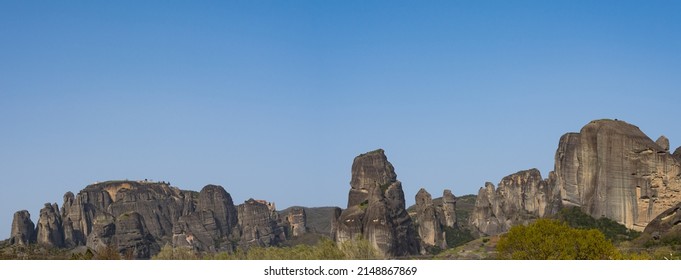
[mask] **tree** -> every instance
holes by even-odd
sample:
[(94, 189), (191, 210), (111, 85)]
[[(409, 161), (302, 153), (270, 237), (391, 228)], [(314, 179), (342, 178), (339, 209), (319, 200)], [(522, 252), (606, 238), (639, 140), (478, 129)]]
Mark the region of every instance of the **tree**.
[(580, 260), (613, 259), (620, 258), (620, 254), (614, 246), (600, 231), (593, 229), (575, 229), (560, 221), (547, 219), (540, 219), (529, 225), (520, 225), (512, 227), (509, 232), (501, 237), (497, 245), (498, 254), (500, 259), (541, 260)]

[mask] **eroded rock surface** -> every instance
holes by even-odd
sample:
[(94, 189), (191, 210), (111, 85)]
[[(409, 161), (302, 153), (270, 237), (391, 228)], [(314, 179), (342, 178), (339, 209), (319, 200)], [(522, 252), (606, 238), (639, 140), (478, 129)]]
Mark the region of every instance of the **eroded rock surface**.
[(488, 235), (494, 235), (508, 231), (512, 225), (527, 223), (532, 220), (556, 213), (560, 208), (560, 195), (554, 185), (554, 175), (550, 174), (548, 179), (542, 179), (540, 172), (536, 169), (521, 171), (503, 178), (496, 189), (492, 183), (486, 183), (484, 188), (480, 188), (476, 202), (475, 209), (471, 214), (470, 223), (481, 232)]
[(655, 142), (661, 149), (667, 152), (670, 150), (670, 146), (669, 139), (663, 135), (659, 137)]
[(302, 207), (292, 207), (286, 217), (286, 221), (288, 224), (290, 230), (291, 236), (295, 237), (297, 236), (301, 236), (307, 232), (307, 218), (305, 209)]
[(416, 203), (416, 218), (418, 222), (418, 233), (422, 244), (421, 248), (432, 246), (436, 246), (445, 249), (447, 246), (445, 236), (445, 234), (441, 220), (444, 220), (444, 211), (440, 208), (436, 208), (433, 202), (432, 197), (425, 189), (421, 188), (415, 197)]
[[(230, 195), (220, 186), (212, 185), (205, 186), (200, 192), (178, 190), (165, 182), (133, 181), (109, 181), (90, 185), (75, 195), (69, 192), (64, 195), (64, 202), (60, 212), (56, 204), (46, 204), (42, 210), (35, 231), (35, 242), (44, 246), (70, 248), (83, 245), (97, 251), (113, 245), (124, 256), (130, 256), (136, 258), (148, 258), (157, 253), (163, 245), (168, 244), (191, 247), (198, 251), (231, 251), (242, 241), (237, 212)], [(28, 229), (20, 228), (19, 224), (29, 225), (28, 212), (19, 214), (17, 222), (17, 230), (12, 234), (17, 243), (26, 241), (29, 233)]]
[(40, 212), (40, 216), (37, 224), (36, 233), (36, 240), (38, 244), (48, 247), (63, 247), (64, 241), (62, 223), (58, 208), (56, 204), (49, 204), (48, 202)]
[(237, 206), (238, 220), (241, 231), (241, 244), (245, 246), (268, 246), (276, 244), (286, 239), (284, 228), (276, 210), (275, 205), (269, 202), (260, 200), (249, 199), (245, 202)]
[(447, 189), (443, 191), (442, 204), (443, 221), (440, 221), (442, 225), (453, 228), (457, 227), (456, 204), (456, 197), (452, 194), (451, 190)]
[(681, 202), (666, 210), (661, 213), (656, 217), (649, 222), (644, 231), (646, 233), (650, 234), (654, 238), (659, 239), (666, 236), (673, 236), (677, 238), (681, 236)]
[(23, 211), (18, 211), (14, 214), (11, 229), (11, 233), (9, 241), (10, 245), (27, 245), (31, 243), (35, 243), (35, 224), (31, 221), (29, 212), (26, 210), (21, 210)]
[(597, 120), (585, 125), (579, 133), (568, 133), (561, 138), (555, 159), (556, 184), (560, 191), (563, 204), (578, 206), (584, 211), (594, 217), (606, 217), (623, 224), (631, 229), (642, 230), (655, 217), (681, 200), (681, 168), (678, 161), (668, 153), (668, 140), (662, 138), (655, 143), (637, 127), (622, 121), (612, 120)]
[(418, 253), (419, 249), (415, 231), (410, 217), (405, 209), (404, 195), (401, 184), (397, 179), (394, 168), (385, 155), (383, 150), (379, 149), (356, 157), (353, 162), (352, 169), (351, 189), (349, 193), (348, 208), (343, 211), (337, 221), (335, 238), (338, 243), (362, 237), (367, 240), (381, 253), (387, 256), (399, 256)]
[(538, 171), (534, 170), (520, 172), (503, 179), (496, 190), (493, 185), (488, 183), (485, 187), (480, 189), (475, 209), (470, 218), (470, 223), (481, 232), (487, 234), (495, 234), (505, 232), (513, 225), (549, 215), (562, 206), (576, 206), (595, 218), (606, 217), (622, 224), (631, 229), (642, 231), (654, 217), (681, 201), (681, 165), (679, 159), (681, 152), (678, 148), (673, 155), (669, 153), (669, 140), (663, 136), (654, 142), (637, 127), (622, 121), (614, 120), (598, 120), (591, 122), (582, 128), (579, 133), (567, 133), (561, 137), (555, 157), (555, 168), (547, 180), (542, 180)]

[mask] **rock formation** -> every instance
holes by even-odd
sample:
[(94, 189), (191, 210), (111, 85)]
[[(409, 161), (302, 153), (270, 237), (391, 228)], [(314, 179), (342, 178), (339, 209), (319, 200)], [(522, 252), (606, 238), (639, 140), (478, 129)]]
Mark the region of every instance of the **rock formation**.
[(456, 207), (456, 197), (452, 194), (451, 190), (447, 189), (443, 191), (442, 203), (442, 207), (443, 219), (440, 223), (444, 226), (454, 228), (457, 226)]
[(680, 162), (681, 162), (681, 147), (678, 147), (674, 152), (673, 154), (672, 154), (675, 159)]
[(447, 246), (442, 223), (440, 221), (444, 216), (444, 212), (441, 207), (436, 210), (436, 208), (433, 203), (432, 197), (425, 189), (421, 188), (416, 195), (416, 219), (418, 223), (418, 231), (422, 244), (422, 248), (431, 246), (435, 246), (445, 249)]
[(37, 238), (36, 239), (38, 244), (48, 247), (63, 247), (64, 241), (62, 223), (57, 204), (48, 204), (50, 203), (44, 205), (44, 209), (41, 209), (36, 231)]
[(69, 248), (84, 245), (96, 251), (113, 245), (121, 254), (138, 258), (148, 258), (157, 253), (164, 244), (190, 247), (198, 251), (233, 251), (238, 244), (249, 245), (254, 242), (259, 245), (269, 246), (285, 238), (284, 231), (278, 223), (278, 217), (272, 203), (247, 202), (238, 213), (230, 195), (221, 186), (211, 185), (206, 186), (199, 192), (183, 191), (164, 182), (132, 181), (109, 181), (90, 185), (75, 195), (69, 192), (64, 195), (64, 201), (61, 212), (56, 204), (48, 204), (41, 210), (39, 219), (34, 231), (28, 212), (24, 211), (16, 212), (11, 236), (13, 244), (37, 243), (45, 246)]
[(237, 209), (238, 215), (238, 222), (241, 229), (241, 243), (245, 246), (267, 246), (276, 244), (286, 239), (285, 231), (279, 218), (274, 205), (266, 201), (250, 199), (243, 204), (238, 205)]
[(476, 202), (475, 208), (470, 217), (470, 223), (481, 232), (488, 235), (494, 235), (507, 231), (513, 225), (526, 223), (531, 220), (556, 213), (560, 207), (560, 197), (554, 185), (555, 178), (553, 174), (549, 174), (549, 179), (542, 179), (540, 172), (536, 169), (521, 171), (503, 178), (496, 189), (492, 183), (486, 183), (484, 188), (480, 188)]
[(507, 231), (512, 225), (548, 215), (563, 206), (576, 206), (595, 218), (606, 217), (622, 224), (628, 228), (641, 231), (655, 217), (681, 200), (681, 164), (679, 160), (681, 153), (678, 148), (673, 157), (669, 152), (669, 141), (664, 135), (655, 142), (648, 137), (637, 127), (621, 121), (613, 120), (596, 120), (584, 126), (579, 133), (567, 133), (561, 137), (555, 157), (555, 168), (547, 180), (542, 180), (537, 170), (520, 172), (503, 179), (496, 191), (491, 183), (486, 184), (485, 188), (481, 188), (469, 222), (481, 232), (487, 234), (496, 234)]
[(335, 239), (340, 243), (362, 237), (366, 240), (381, 253), (387, 256), (398, 256), (419, 253), (419, 248), (411, 219), (405, 209), (404, 195), (400, 181), (398, 181), (392, 165), (387, 159), (383, 150), (379, 149), (356, 157), (353, 162), (352, 169), (352, 176), (347, 209), (342, 212), (337, 221)]
[(306, 223), (307, 221), (306, 212), (304, 208), (300, 207), (293, 207), (288, 213), (286, 217), (286, 221), (289, 226), (291, 236), (295, 237), (303, 235), (307, 232), (307, 227)]
[(23, 211), (18, 211), (14, 214), (11, 229), (11, 233), (9, 241), (10, 245), (27, 245), (30, 243), (34, 243), (36, 237), (34, 234), (35, 226), (33, 222), (31, 221), (29, 212), (25, 210), (21, 210)]
[(579, 133), (568, 133), (561, 138), (556, 155), (555, 171), (557, 176), (556, 186), (559, 188), (563, 204), (581, 207), (583, 211), (594, 217), (606, 217), (623, 224), (630, 229), (641, 230), (658, 214), (671, 207), (681, 200), (681, 168), (679, 162), (668, 153), (668, 139), (661, 137), (656, 144), (637, 127), (621, 121), (613, 120), (597, 120), (585, 125)]
[(116, 244), (118, 252), (123, 252), (123, 255), (128, 255), (140, 259), (147, 259), (151, 257), (156, 253), (160, 251), (160, 245), (156, 243), (154, 238), (147, 228), (143, 216), (136, 212), (129, 212), (123, 214), (116, 218), (115, 225), (114, 244)]
[(659, 137), (655, 142), (660, 148), (666, 152), (669, 152), (670, 148), (670, 146), (669, 139), (663, 135)]
[[(339, 207), (312, 207), (292, 206), (278, 212), (279, 216), (284, 218), (284, 224), (287, 228), (287, 236), (295, 236), (292, 225), (296, 223), (302, 225), (301, 221), (304, 220), (304, 233), (299, 231), (303, 229), (301, 226), (295, 226), (295, 231), (302, 234), (309, 233), (320, 234), (333, 239), (335, 231), (334, 227), (335, 221), (340, 214), (341, 210)], [(301, 216), (300, 210), (302, 211), (304, 216)]]
[(656, 217), (649, 222), (644, 231), (644, 233), (648, 234), (654, 239), (661, 239), (672, 238), (678, 241), (681, 237), (681, 202), (666, 210), (661, 213)]

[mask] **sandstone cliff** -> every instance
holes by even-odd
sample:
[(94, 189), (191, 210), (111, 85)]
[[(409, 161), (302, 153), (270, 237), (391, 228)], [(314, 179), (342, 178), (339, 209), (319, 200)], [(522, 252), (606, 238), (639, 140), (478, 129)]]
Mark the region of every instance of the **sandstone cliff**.
[(555, 157), (555, 168), (547, 180), (542, 180), (537, 170), (523, 171), (509, 176), (503, 179), (496, 190), (492, 184), (487, 183), (485, 187), (480, 189), (475, 208), (470, 218), (470, 223), (481, 232), (487, 234), (498, 234), (506, 231), (513, 225), (552, 214), (563, 206), (578, 206), (586, 213), (596, 218), (605, 217), (617, 221), (628, 228), (641, 231), (655, 217), (681, 200), (681, 165), (678, 160), (681, 153), (678, 148), (674, 155), (669, 154), (669, 140), (663, 136), (654, 141), (648, 137), (637, 127), (619, 120), (596, 120), (584, 126), (579, 133), (567, 133), (561, 137)]
[(492, 183), (486, 183), (484, 188), (480, 188), (476, 201), (475, 207), (470, 217), (470, 223), (481, 232), (488, 235), (494, 235), (507, 231), (513, 225), (526, 223), (531, 220), (556, 213), (560, 207), (560, 199), (559, 194), (554, 186), (554, 175), (550, 174), (548, 179), (542, 179), (540, 172), (536, 169), (521, 171), (503, 178), (496, 189)]
[(378, 251), (387, 256), (399, 256), (418, 253), (419, 248), (414, 227), (411, 219), (405, 209), (404, 195), (401, 184), (397, 179), (394, 168), (385, 155), (383, 150), (379, 149), (356, 157), (353, 162), (352, 171), (351, 187), (348, 200), (348, 207), (339, 215), (335, 229), (335, 238), (338, 243), (362, 237), (370, 242)]
[(650, 238), (656, 241), (658, 240), (662, 241), (675, 240), (681, 239), (681, 202), (664, 211), (649, 222), (644, 231), (645, 235), (641, 238)]
[(607, 217), (623, 224), (631, 229), (642, 230), (656, 216), (681, 200), (681, 167), (678, 161), (668, 153), (669, 147), (668, 140), (662, 136), (656, 144), (637, 127), (621, 121), (613, 120), (598, 120), (590, 123), (581, 129), (580, 133), (568, 133), (561, 138), (555, 159), (556, 185), (559, 188), (563, 204), (578, 206), (584, 211), (594, 217)]
[(424, 249), (430, 246), (436, 246), (443, 249), (447, 247), (445, 232), (444, 228), (447, 219), (443, 207), (436, 207), (433, 202), (432, 197), (425, 189), (421, 188), (416, 195), (416, 218), (418, 225), (418, 232), (421, 242), (421, 248)]

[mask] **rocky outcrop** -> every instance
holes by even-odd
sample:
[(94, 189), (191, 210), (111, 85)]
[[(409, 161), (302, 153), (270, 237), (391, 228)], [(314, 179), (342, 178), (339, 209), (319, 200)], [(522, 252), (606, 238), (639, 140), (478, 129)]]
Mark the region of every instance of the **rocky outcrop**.
[(555, 168), (547, 180), (542, 180), (538, 171), (520, 172), (503, 179), (496, 191), (491, 183), (486, 184), (485, 188), (480, 189), (475, 208), (470, 219), (471, 224), (481, 232), (487, 234), (495, 234), (507, 231), (513, 225), (549, 215), (562, 206), (576, 206), (595, 218), (606, 217), (622, 224), (631, 229), (642, 230), (657, 215), (681, 201), (681, 151), (677, 150), (674, 155), (669, 154), (669, 140), (663, 135), (655, 142), (648, 137), (637, 127), (619, 120), (596, 120), (584, 126), (579, 133), (567, 133), (561, 137), (555, 157)]
[(130, 213), (125, 213), (116, 218), (115, 225), (114, 244), (117, 244), (117, 250), (123, 253), (124, 256), (132, 256), (133, 258), (144, 259), (152, 258), (152, 256), (160, 251), (160, 245), (156, 242), (146, 226), (145, 221), (142, 215), (136, 212), (128, 212)]
[(191, 247), (198, 251), (233, 251), (236, 245), (249, 243), (253, 239), (261, 240), (257, 245), (271, 245), (274, 241), (265, 240), (282, 240), (285, 236), (280, 226), (271, 226), (269, 231), (254, 221), (259, 221), (261, 212), (267, 216), (268, 224), (278, 219), (271, 203), (265, 203), (266, 212), (250, 207), (244, 207), (243, 215), (247, 241), (242, 239), (242, 229), (238, 214), (231, 197), (221, 186), (213, 185), (206, 186), (199, 192), (179, 190), (165, 182), (135, 181), (125, 181), (109, 181), (90, 185), (75, 195), (69, 192), (64, 195), (64, 202), (60, 212), (57, 204), (46, 204), (42, 210), (34, 233), (35, 241), (30, 239), (31, 233), (27, 228), (32, 228), (28, 214), (20, 211), (15, 217), (15, 226), (12, 235), (15, 244), (35, 242), (44, 246), (70, 248), (83, 245), (97, 251), (113, 246), (123, 255), (138, 258), (148, 258), (157, 253), (163, 245), (168, 244)]
[[(333, 239), (335, 222), (340, 214), (341, 210), (339, 207), (312, 207), (292, 206), (278, 212), (279, 216), (284, 218), (284, 222), (287, 229), (287, 236), (289, 237), (294, 236), (292, 225), (297, 223), (297, 224), (302, 225), (300, 221), (304, 220), (305, 233), (304, 231), (303, 234), (308, 233), (320, 234)], [(301, 226), (295, 226), (295, 231), (303, 230)], [(304, 217), (300, 215), (300, 211), (304, 211)], [(298, 232), (299, 235), (302, 232)]]
[(362, 237), (366, 240), (381, 253), (387, 256), (398, 256), (418, 253), (419, 249), (412, 221), (405, 209), (404, 195), (401, 184), (397, 179), (394, 168), (385, 155), (383, 150), (379, 149), (356, 157), (353, 162), (352, 169), (351, 187), (348, 200), (348, 207), (342, 212), (337, 221), (335, 237), (336, 241), (340, 243)]
[(36, 231), (36, 240), (38, 244), (48, 247), (63, 247), (64, 241), (61, 217), (59, 211), (57, 204), (48, 204), (50, 203), (44, 205), (44, 209), (41, 209)]
[(666, 152), (669, 152), (670, 150), (670, 146), (669, 139), (663, 135), (659, 137), (655, 142), (660, 148)]
[(241, 245), (246, 247), (253, 246), (268, 246), (276, 244), (286, 239), (284, 228), (274, 205), (270, 202), (259, 200), (249, 199), (243, 204), (237, 205), (238, 221), (241, 231)]
[(674, 152), (672, 155), (677, 161), (681, 162), (681, 147), (678, 147)]
[(416, 218), (418, 225), (418, 233), (422, 244), (421, 248), (424, 248), (432, 246), (436, 246), (444, 249), (447, 247), (444, 230), (441, 221), (444, 217), (444, 211), (440, 208), (436, 209), (431, 196), (425, 189), (421, 188), (416, 195)]
[(307, 221), (306, 212), (303, 207), (292, 207), (286, 216), (286, 221), (288, 225), (289, 231), (291, 236), (295, 237), (297, 236), (301, 236), (307, 232), (307, 224), (306, 226)]
[(542, 179), (540, 172), (536, 169), (521, 171), (503, 178), (496, 189), (492, 183), (486, 183), (484, 188), (480, 188), (476, 202), (475, 208), (470, 217), (470, 223), (482, 233), (489, 235), (495, 235), (507, 231), (513, 225), (526, 223), (531, 220), (556, 213), (560, 207), (560, 195), (555, 187), (555, 175), (549, 174), (549, 179)]
[(18, 211), (14, 214), (11, 229), (11, 233), (9, 241), (10, 245), (27, 245), (31, 243), (35, 243), (35, 224), (31, 221), (29, 212), (25, 210), (21, 210), (23, 211)]
[(579, 133), (568, 133), (561, 138), (555, 159), (556, 186), (559, 188), (563, 204), (580, 207), (584, 211), (594, 217), (607, 217), (620, 223), (631, 229), (642, 230), (655, 217), (681, 200), (681, 168), (679, 162), (668, 153), (668, 140), (662, 137), (655, 143), (637, 127), (621, 121), (613, 120), (597, 120), (585, 125)]
[(666, 241), (667, 240), (681, 240), (681, 202), (664, 211), (649, 222), (644, 231), (642, 238), (647, 239)]
[(442, 220), (439, 222), (444, 226), (454, 228), (457, 226), (456, 205), (456, 197), (452, 194), (451, 190), (447, 189), (443, 191), (442, 204)]

